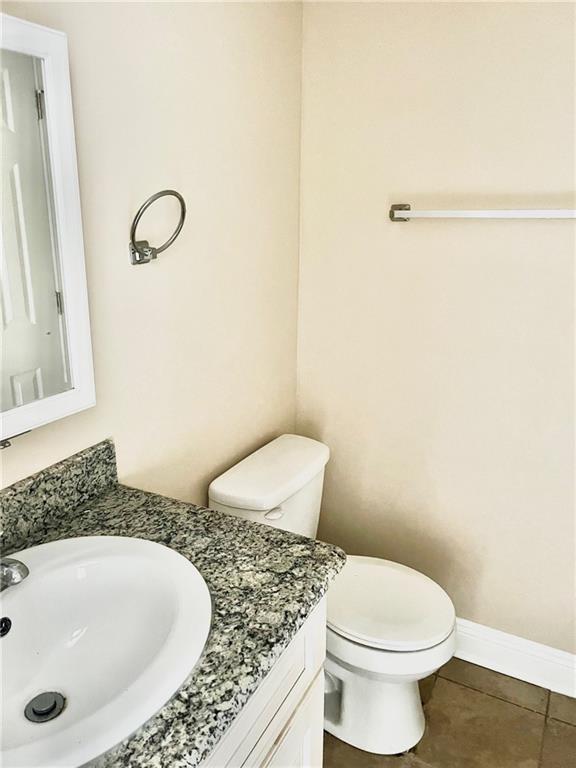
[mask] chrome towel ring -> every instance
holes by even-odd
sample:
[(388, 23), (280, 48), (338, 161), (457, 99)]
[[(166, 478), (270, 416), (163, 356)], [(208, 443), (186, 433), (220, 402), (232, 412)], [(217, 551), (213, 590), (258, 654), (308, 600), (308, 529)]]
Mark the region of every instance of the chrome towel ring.
[[(147, 263), (156, 258), (158, 254), (164, 251), (175, 241), (183, 227), (186, 215), (186, 205), (184, 199), (181, 194), (173, 190), (162, 190), (148, 198), (136, 213), (130, 229), (130, 241), (129, 248), (131, 264), (135, 265)], [(181, 209), (179, 222), (174, 232), (171, 236), (164, 244), (157, 248), (150, 246), (147, 240), (139, 241), (136, 240), (136, 229), (138, 224), (144, 213), (152, 203), (164, 196), (175, 196), (180, 203)]]

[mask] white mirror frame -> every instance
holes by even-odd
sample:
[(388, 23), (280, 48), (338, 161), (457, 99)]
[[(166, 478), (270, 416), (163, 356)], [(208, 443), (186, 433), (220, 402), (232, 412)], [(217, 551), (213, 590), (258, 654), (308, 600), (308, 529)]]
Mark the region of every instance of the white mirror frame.
[(1, 47), (41, 59), (46, 103), (45, 114), (54, 197), (54, 212), (59, 255), (70, 371), (72, 388), (64, 392), (25, 404), (0, 414), (2, 440), (6, 439), (93, 406), (95, 402), (95, 390), (80, 202), (69, 68), (67, 37), (62, 32), (41, 26), (1, 13)]

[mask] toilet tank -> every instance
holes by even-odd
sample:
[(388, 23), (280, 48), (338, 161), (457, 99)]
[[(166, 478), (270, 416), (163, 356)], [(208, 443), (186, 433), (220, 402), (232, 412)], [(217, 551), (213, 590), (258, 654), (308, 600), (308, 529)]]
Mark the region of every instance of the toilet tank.
[(302, 436), (285, 434), (262, 447), (212, 481), (209, 487), (209, 507), (224, 512), (312, 538), (316, 537), (321, 501), (325, 466), (329, 458), (329, 448), (322, 443)]

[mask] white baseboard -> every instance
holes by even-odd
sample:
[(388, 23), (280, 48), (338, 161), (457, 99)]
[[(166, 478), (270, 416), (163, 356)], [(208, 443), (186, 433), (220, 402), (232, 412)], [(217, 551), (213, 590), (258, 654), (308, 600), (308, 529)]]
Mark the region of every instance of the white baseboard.
[(457, 640), (456, 657), (510, 676), (571, 697), (576, 697), (576, 655), (525, 639), (464, 619), (457, 618)]

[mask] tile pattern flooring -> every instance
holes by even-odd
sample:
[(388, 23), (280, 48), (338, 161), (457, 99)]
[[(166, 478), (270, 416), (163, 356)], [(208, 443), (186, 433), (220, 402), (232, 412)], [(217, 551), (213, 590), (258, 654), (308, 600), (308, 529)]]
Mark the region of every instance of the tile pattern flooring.
[(422, 680), (421, 693), (425, 708), (427, 725), (424, 737), (412, 751), (400, 756), (379, 756), (358, 750), (325, 733), (324, 768), (576, 768), (576, 700), (453, 658), (436, 676)]

